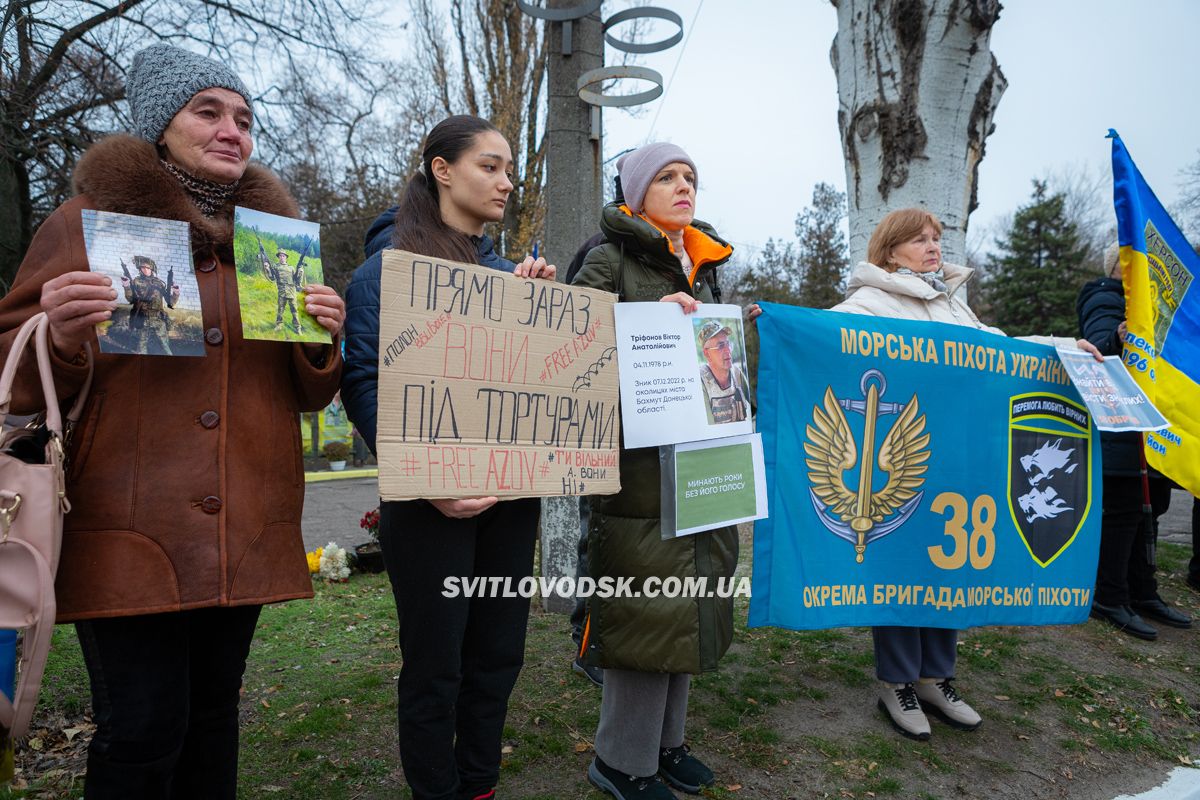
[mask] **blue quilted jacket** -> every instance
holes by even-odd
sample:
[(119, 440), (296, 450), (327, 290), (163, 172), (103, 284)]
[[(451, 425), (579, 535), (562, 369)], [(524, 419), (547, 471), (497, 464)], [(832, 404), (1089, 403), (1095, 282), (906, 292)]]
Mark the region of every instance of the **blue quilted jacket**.
[[(348, 416), (372, 451), (376, 453), (379, 316), (382, 252), (391, 246), (396, 207), (392, 207), (379, 216), (368, 230), (365, 239), (366, 260), (357, 268), (346, 291), (347, 314), (343, 333), (345, 341), (344, 360), (341, 387), (341, 398)], [(510, 273), (515, 269), (515, 264), (497, 255), (490, 237), (472, 237), (476, 244), (478, 264)]]

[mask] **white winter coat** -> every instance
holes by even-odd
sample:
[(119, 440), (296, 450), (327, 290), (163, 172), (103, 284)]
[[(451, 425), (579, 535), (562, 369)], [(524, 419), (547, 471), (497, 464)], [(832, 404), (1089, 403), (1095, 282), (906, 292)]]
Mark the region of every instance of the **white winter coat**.
[[(1000, 335), (1006, 335), (1003, 330), (983, 324), (957, 293), (975, 271), (971, 268), (948, 263), (942, 264), (946, 291), (938, 291), (916, 275), (889, 272), (868, 262), (860, 262), (852, 272), (847, 287), (847, 299), (828, 310), (881, 317), (940, 322), (966, 326)], [(1076, 347), (1076, 340), (1058, 337), (1038, 336), (1027, 336), (1020, 339), (1055, 346)]]
[(884, 317), (957, 324), (1004, 335), (1000, 329), (984, 325), (964, 301), (957, 293), (975, 271), (970, 268), (947, 263), (943, 267), (946, 292), (938, 291), (916, 275), (893, 273), (867, 262), (860, 262), (851, 273), (847, 288), (847, 299), (829, 310)]

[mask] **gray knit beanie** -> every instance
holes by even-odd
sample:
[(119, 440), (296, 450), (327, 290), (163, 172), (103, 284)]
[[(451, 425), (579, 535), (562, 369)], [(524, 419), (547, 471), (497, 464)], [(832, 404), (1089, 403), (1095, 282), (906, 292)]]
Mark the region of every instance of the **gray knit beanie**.
[(1106, 248), (1103, 258), (1103, 268), (1105, 277), (1121, 279), (1121, 274), (1119, 268), (1119, 244), (1113, 243)]
[(642, 213), (645, 195), (651, 182), (661, 169), (670, 164), (678, 162), (687, 164), (698, 177), (698, 171), (693, 161), (682, 148), (674, 144), (658, 142), (645, 145), (621, 157), (617, 164), (622, 190), (626, 204), (634, 213)]
[(210, 58), (173, 46), (161, 43), (150, 46), (135, 55), (127, 78), (126, 89), (136, 134), (153, 144), (157, 143), (175, 115), (200, 90), (215, 87), (228, 89), (239, 94), (252, 106), (250, 93), (241, 79), (224, 65)]

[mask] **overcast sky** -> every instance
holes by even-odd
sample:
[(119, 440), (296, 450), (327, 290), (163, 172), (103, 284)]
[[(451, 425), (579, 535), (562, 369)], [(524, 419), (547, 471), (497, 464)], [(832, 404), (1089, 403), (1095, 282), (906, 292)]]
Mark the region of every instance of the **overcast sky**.
[[(696, 161), (701, 183), (696, 212), (733, 241), (760, 246), (769, 237), (791, 237), (797, 212), (809, 203), (814, 182), (828, 181), (844, 191), (845, 175), (837, 125), (837, 86), (828, 53), (837, 28), (836, 12), (826, 0), (654, 0), (684, 16), (687, 43), (641, 60), (667, 77), (679, 66), (666, 94), (635, 116), (606, 110), (606, 155), (649, 139), (667, 139), (683, 146)], [(999, 105), (979, 177), (979, 208), (971, 217), (971, 227), (985, 226), (1029, 200), (1032, 178), (1073, 164), (1107, 170), (1111, 143), (1104, 138), (1109, 126), (1118, 129), (1151, 187), (1168, 206), (1178, 195), (1179, 169), (1200, 157), (1200, 105), (1197, 98), (1196, 40), (1200, 34), (1200, 2), (1191, 0), (1006, 0), (990, 44), (1010, 84)], [(663, 23), (648, 40), (660, 38), (674, 28)], [(616, 62), (621, 54), (609, 47), (607, 61)], [(608, 15), (624, 6), (605, 3)]]
[[(844, 191), (845, 175), (837, 125), (837, 86), (828, 56), (837, 25), (836, 12), (827, 0), (651, 0), (683, 16), (686, 41), (664, 52), (640, 57), (637, 63), (657, 69), (668, 83), (666, 93), (634, 114), (605, 109), (605, 158), (649, 140), (669, 140), (681, 145), (696, 160), (701, 186), (696, 212), (749, 255), (770, 237), (792, 237), (796, 214), (810, 202), (814, 183), (825, 180)], [(1179, 195), (1179, 169), (1200, 157), (1200, 108), (1195, 49), (1200, 27), (1200, 0), (1006, 0), (990, 44), (1010, 85), (999, 104), (979, 176), (979, 209), (971, 216), (969, 243), (1029, 199), (1032, 179), (1070, 167), (1109, 171), (1108, 127), (1117, 128), (1150, 185), (1168, 207)], [(660, 21), (647, 31), (645, 42), (673, 34), (675, 26)], [(398, 2), (387, 19), (398, 24), (407, 17), (407, 3)], [(608, 16), (632, 5), (624, 0), (607, 0), (603, 9)], [(619, 63), (623, 53), (609, 47), (605, 62)], [(636, 81), (620, 91), (644, 90), (648, 84)]]

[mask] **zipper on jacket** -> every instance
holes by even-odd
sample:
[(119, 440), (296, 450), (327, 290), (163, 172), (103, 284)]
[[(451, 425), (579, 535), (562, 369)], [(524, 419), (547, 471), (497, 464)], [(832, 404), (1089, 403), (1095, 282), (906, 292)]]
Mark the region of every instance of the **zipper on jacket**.
[(585, 623), (581, 639), (578, 655), (579, 659), (585, 656), (589, 642), (590, 636), (590, 629), (591, 615), (589, 611), (585, 617)]

